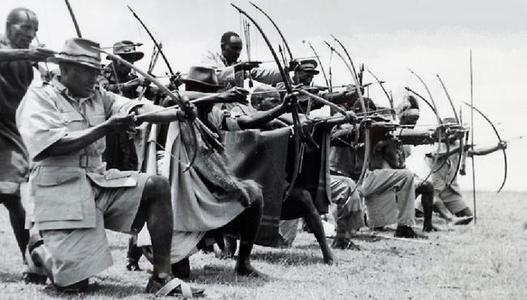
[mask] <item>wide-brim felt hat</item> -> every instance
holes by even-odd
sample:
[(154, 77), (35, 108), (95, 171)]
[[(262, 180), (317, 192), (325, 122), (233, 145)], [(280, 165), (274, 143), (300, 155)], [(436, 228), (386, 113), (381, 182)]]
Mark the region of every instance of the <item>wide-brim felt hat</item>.
[[(143, 58), (144, 57), (144, 53), (136, 50), (136, 45), (139, 45), (131, 41), (127, 40), (125, 40), (114, 43), (113, 48), (113, 54), (121, 56), (124, 59), (128, 61), (133, 62), (137, 61)], [(107, 55), (106, 59), (110, 60), (112, 59), (108, 56)]]
[(212, 68), (200, 66), (192, 66), (189, 70), (188, 74), (180, 80), (184, 83), (195, 83), (203, 85), (208, 87), (215, 88), (224, 88), (224, 86), (219, 84), (216, 73), (216, 70)]
[(99, 44), (90, 40), (85, 39), (81, 38), (72, 38), (66, 40), (64, 45), (63, 50), (56, 55), (47, 59), (48, 62), (60, 64), (61, 63), (69, 63), (81, 65), (96, 69), (101, 69), (101, 57), (100, 52), (95, 49), (101, 48)]

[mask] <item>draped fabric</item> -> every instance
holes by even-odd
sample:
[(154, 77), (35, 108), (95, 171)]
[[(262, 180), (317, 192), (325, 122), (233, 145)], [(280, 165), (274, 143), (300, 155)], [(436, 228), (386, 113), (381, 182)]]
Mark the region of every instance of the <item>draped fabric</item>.
[[(27, 181), (27, 175), (29, 167), (28, 156), (27, 151), (23, 143), (19, 132), (16, 126), (15, 115), (17, 109), (21, 101), (33, 79), (33, 73), (32, 66), (30, 61), (11, 61), (9, 62), (0, 62), (0, 171), (0, 194), (19, 194), (19, 184)], [(0, 37), (0, 49), (12, 49), (14, 48), (5, 36)]]
[(259, 230), (256, 243), (265, 246), (273, 246), (276, 242), (278, 232), (283, 196), (287, 186), (286, 175), (286, 162), (287, 158), (289, 134), (290, 132), (289, 127), (270, 131), (251, 130), (237, 131), (223, 131), (224, 140), (229, 166), (237, 177), (247, 179), (252, 179), (262, 185), (264, 200), (264, 207), (262, 219)]

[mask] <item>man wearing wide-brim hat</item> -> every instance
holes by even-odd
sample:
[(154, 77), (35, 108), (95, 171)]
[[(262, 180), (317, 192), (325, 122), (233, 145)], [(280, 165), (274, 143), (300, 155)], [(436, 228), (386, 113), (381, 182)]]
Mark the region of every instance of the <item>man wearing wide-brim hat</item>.
[(29, 179), (30, 197), (34, 205), (34, 224), (42, 234), (43, 242), (33, 242), (31, 256), (36, 265), (42, 265), (51, 280), (60, 290), (77, 291), (85, 289), (90, 278), (113, 264), (104, 228), (129, 233), (140, 230), (146, 222), (153, 240), (154, 270), (147, 286), (147, 292), (155, 292), (171, 279), (169, 258), (173, 220), (168, 182), (165, 178), (132, 171), (106, 170), (101, 157), (105, 147), (104, 137), (109, 133), (133, 130), (140, 122), (167, 122), (187, 119), (187, 114), (180, 110), (170, 110), (145, 116), (135, 115), (162, 108), (155, 105), (134, 101), (96, 87), (96, 81), (101, 69), (101, 61), (98, 44), (87, 39), (75, 38), (66, 40), (63, 50), (49, 61), (59, 64), (61, 75), (47, 84), (30, 88), (24, 97), (17, 112), (17, 125), (33, 164), (33, 170)]
[[(144, 79), (140, 78), (131, 72), (131, 68), (114, 60), (109, 57), (106, 58), (112, 61), (104, 68), (103, 72), (104, 80), (100, 82), (106, 90), (123, 95), (128, 98), (136, 98), (139, 94), (137, 90), (138, 87), (143, 84)], [(130, 63), (134, 63), (144, 57), (144, 53), (136, 49), (138, 44), (128, 40), (124, 40), (115, 43), (112, 48), (113, 54), (118, 55)]]

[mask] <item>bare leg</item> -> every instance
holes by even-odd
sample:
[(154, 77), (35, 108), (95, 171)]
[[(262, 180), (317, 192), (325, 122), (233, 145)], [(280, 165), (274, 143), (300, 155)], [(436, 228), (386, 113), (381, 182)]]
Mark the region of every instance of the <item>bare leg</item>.
[(257, 232), (260, 224), (263, 211), (263, 198), (258, 198), (239, 216), (238, 216), (240, 223), (240, 243), (238, 256), (235, 268), (236, 274), (247, 276), (258, 276), (259, 274), (251, 265), (250, 260), (250, 256), (256, 237)]
[(135, 234), (129, 238), (127, 257), (127, 263), (126, 268), (130, 271), (141, 271), (141, 270), (138, 263), (142, 255), (142, 250), (137, 245), (137, 235)]
[(143, 193), (140, 206), (132, 227), (135, 232), (139, 232), (146, 222), (148, 230), (151, 235), (154, 258), (154, 276), (163, 277), (171, 273), (170, 254), (173, 225), (173, 219), (170, 195), (170, 187), (168, 181), (164, 178), (160, 176), (152, 176), (147, 179)]
[(4, 202), (3, 203), (9, 211), (10, 222), (16, 239), (24, 261), (25, 261), (24, 253), (25, 253), (29, 239), (29, 231), (25, 229), (25, 219), (26, 213), (19, 196), (11, 195), (0, 195), (0, 203)]
[[(290, 206), (301, 208), (301, 217), (303, 217), (309, 230), (313, 233), (321, 249), (325, 263), (331, 265), (334, 261), (334, 257), (328, 245), (321, 219), (309, 193), (305, 190), (295, 189), (291, 194), (290, 199), (286, 200), (286, 204), (288, 201)], [(282, 215), (282, 219), (294, 218), (299, 216), (288, 216), (287, 213)], [(284, 207), (283, 212), (288, 209)]]
[(416, 196), (420, 194), (421, 196), (421, 201), (423, 208), (424, 214), (423, 231), (427, 232), (434, 231), (439, 231), (432, 223), (433, 206), (434, 194), (434, 190), (433, 185), (429, 182), (424, 182), (417, 186), (415, 190)]

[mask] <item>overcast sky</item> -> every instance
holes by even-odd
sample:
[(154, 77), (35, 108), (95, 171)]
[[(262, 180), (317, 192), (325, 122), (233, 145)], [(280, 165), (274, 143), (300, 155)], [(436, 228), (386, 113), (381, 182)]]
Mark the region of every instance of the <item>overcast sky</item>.
[[(302, 40), (310, 40), (318, 51), (327, 70), (331, 54), (322, 41), (330, 40), (329, 33), (341, 38), (356, 62), (363, 63), (381, 78), (397, 99), (402, 96), (405, 85), (424, 94), (424, 89), (407, 70), (411, 68), (421, 75), (430, 86), (442, 117), (452, 116), (451, 110), (435, 75), (440, 74), (458, 108), (462, 101), (469, 101), (469, 49), (473, 50), (474, 64), (474, 103), (490, 117), (505, 140), (511, 140), (507, 153), (509, 157), (509, 175), (505, 190), (525, 190), (527, 186), (523, 179), (527, 149), (526, 139), (516, 139), (525, 133), (523, 121), (527, 111), (525, 84), (527, 75), (527, 1), (511, 0), (497, 1), (409, 0), (389, 1), (323, 0), (315, 1), (311, 0), (275, 1), (255, 1), (273, 17), (287, 38), (294, 56), (300, 57), (313, 55)], [(147, 66), (153, 44), (125, 6), (130, 4), (161, 42), (174, 69), (185, 73), (191, 65), (198, 64), (207, 50), (219, 50), (219, 40), (222, 33), (228, 30), (241, 31), (240, 15), (229, 5), (229, 1), (203, 0), (126, 1), (122, 0), (69, 0), (77, 16), (83, 36), (100, 42), (104, 46), (110, 46), (117, 40), (128, 39), (144, 43), (141, 50), (147, 54), (139, 66)], [(65, 39), (76, 35), (64, 2), (60, 0), (1, 0), (0, 5), (0, 19), (2, 23), (11, 8), (22, 6), (33, 9), (40, 18), (39, 40), (52, 49), (60, 50)], [(499, 187), (503, 174), (503, 159), (499, 152), (476, 160), (477, 189), (495, 190)], [(482, 145), (497, 142), (489, 125), (476, 116), (475, 129), (475, 142)], [(279, 42), (278, 36), (264, 17), (245, 1), (233, 1), (243, 8), (262, 25), (275, 45)], [(252, 58), (265, 61), (272, 58), (258, 33), (251, 30)], [(335, 84), (351, 83), (351, 78), (336, 55), (331, 62)], [(419, 173), (426, 173), (421, 161), (419, 148), (409, 164)], [(432, 113), (423, 104), (420, 124), (430, 124), (434, 122)], [(375, 88), (369, 92), (378, 104), (387, 105), (387, 99)], [(470, 172), (460, 182), (465, 189), (471, 189)], [(167, 71), (160, 59), (155, 72), (160, 75)], [(464, 120), (469, 122), (470, 110), (463, 110)], [(323, 77), (319, 76), (315, 81), (323, 85)]]

